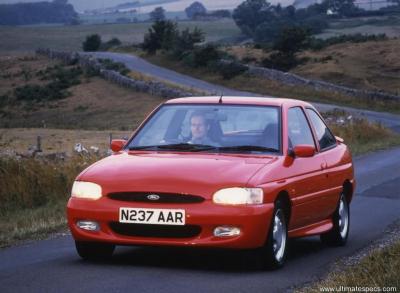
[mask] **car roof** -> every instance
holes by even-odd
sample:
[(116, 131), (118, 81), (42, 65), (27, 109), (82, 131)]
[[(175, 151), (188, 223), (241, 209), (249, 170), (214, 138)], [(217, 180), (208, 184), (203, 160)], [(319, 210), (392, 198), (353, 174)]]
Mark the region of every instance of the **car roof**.
[[(313, 107), (311, 104), (300, 100), (292, 99), (280, 98), (269, 96), (256, 97), (228, 96), (222, 96), (222, 103), (223, 104), (230, 104), (257, 105), (276, 106), (280, 107), (284, 105), (291, 106), (297, 106), (301, 105), (307, 107)], [(169, 100), (164, 104), (218, 104), (221, 98), (221, 96), (204, 96), (200, 97), (189, 97), (177, 98)]]

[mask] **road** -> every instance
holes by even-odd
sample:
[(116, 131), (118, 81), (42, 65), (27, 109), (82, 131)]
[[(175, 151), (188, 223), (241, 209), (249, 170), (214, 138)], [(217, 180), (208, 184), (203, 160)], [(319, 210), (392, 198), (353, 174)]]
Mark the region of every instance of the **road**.
[[(130, 69), (150, 76), (166, 82), (172, 83), (212, 95), (218, 95), (222, 94), (226, 96), (260, 96), (259, 94), (230, 89), (226, 87), (209, 83), (159, 66), (150, 63), (140, 57), (129, 54), (106, 52), (95, 52), (93, 53), (80, 53), (83, 54), (91, 54), (98, 58), (106, 58), (114, 60), (116, 62), (122, 62)], [(331, 110), (335, 108), (340, 108), (356, 116), (364, 117), (372, 121), (377, 121), (390, 128), (400, 133), (400, 115), (356, 109), (350, 107), (346, 107), (319, 103), (313, 103), (318, 110), (323, 111)]]
[(228, 251), (194, 250), (171, 248), (118, 247), (111, 261), (99, 263), (85, 262), (77, 256), (71, 235), (31, 243), (0, 250), (0, 292), (128, 292), (163, 292), (167, 293), (192, 292), (285, 292), (296, 286), (315, 280), (323, 275), (334, 261), (353, 254), (381, 236), (383, 229), (399, 218), (400, 202), (400, 162), (400, 148), (378, 152), (355, 159), (356, 176), (358, 184), (357, 193), (351, 207), (351, 228), (348, 246), (337, 248), (327, 247), (322, 245), (317, 237), (294, 240), (290, 243), (290, 252), (287, 264), (283, 269), (276, 271), (248, 271), (243, 268), (236, 252)]
[[(111, 261), (97, 263), (85, 262), (78, 257), (75, 251), (73, 240), (70, 235), (30, 243), (0, 250), (0, 292), (126, 292), (219, 292), (285, 292), (321, 277), (334, 262), (343, 257), (352, 255), (382, 235), (385, 228), (399, 218), (400, 202), (400, 159), (400, 147), (356, 158), (355, 165), (357, 183), (357, 192), (351, 207), (351, 223), (350, 236), (347, 246), (338, 248), (326, 247), (315, 237), (292, 240), (287, 264), (283, 269), (276, 271), (251, 271), (244, 269), (236, 251), (193, 250), (177, 248), (118, 247)], [(189, 85), (185, 81), (194, 82), (193, 87), (212, 90), (223, 88), (206, 83), (157, 67), (135, 57), (118, 54), (112, 58), (117, 61), (124, 61), (116, 58), (128, 58), (126, 64), (131, 68), (160, 78), (164, 76), (167, 81), (182, 79), (180, 84)], [(361, 111), (368, 119), (375, 119), (396, 130), (400, 130), (400, 118), (394, 115), (369, 111)], [(231, 95), (253, 95), (230, 90), (223, 93)], [(331, 105), (319, 105), (323, 107), (335, 107)]]

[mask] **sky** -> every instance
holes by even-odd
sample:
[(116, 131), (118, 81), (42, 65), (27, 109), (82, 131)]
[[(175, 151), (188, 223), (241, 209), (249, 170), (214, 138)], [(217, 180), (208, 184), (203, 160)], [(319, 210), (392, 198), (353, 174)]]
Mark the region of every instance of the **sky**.
[[(74, 6), (76, 11), (83, 12), (84, 10), (110, 7), (114, 6), (118, 4), (129, 2), (133, 2), (136, 0), (68, 0)], [(208, 10), (223, 9), (230, 9), (234, 8), (245, 0), (197, 0), (203, 3)], [(177, 1), (165, 4), (162, 5), (167, 11), (182, 11), (193, 2), (196, 0), (177, 0)], [(47, 1), (45, 0), (0, 0), (0, 4), (14, 3), (23, 2), (34, 2)], [(279, 2), (283, 5), (285, 5), (293, 3), (293, 0), (270, 0), (269, 3), (275, 4)], [(140, 11), (144, 13), (152, 10), (156, 7), (161, 5), (153, 5), (155, 6), (147, 6), (142, 8)], [(147, 0), (142, 0), (140, 1), (144, 2)]]

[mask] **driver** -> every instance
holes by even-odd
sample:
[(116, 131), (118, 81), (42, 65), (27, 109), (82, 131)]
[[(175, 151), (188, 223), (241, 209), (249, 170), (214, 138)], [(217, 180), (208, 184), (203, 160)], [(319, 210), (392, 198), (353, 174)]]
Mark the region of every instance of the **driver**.
[(212, 145), (216, 144), (208, 137), (208, 134), (210, 127), (209, 121), (206, 118), (204, 113), (200, 112), (194, 112), (191, 116), (190, 120), (191, 134), (191, 139), (187, 142), (190, 144), (195, 144)]

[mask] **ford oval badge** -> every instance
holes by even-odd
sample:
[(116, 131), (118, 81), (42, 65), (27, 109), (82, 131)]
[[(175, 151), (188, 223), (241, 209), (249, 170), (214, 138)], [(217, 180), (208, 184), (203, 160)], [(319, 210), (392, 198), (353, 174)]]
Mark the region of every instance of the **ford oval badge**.
[(151, 201), (159, 200), (160, 198), (160, 196), (156, 194), (149, 194), (147, 197), (148, 200), (153, 200)]

